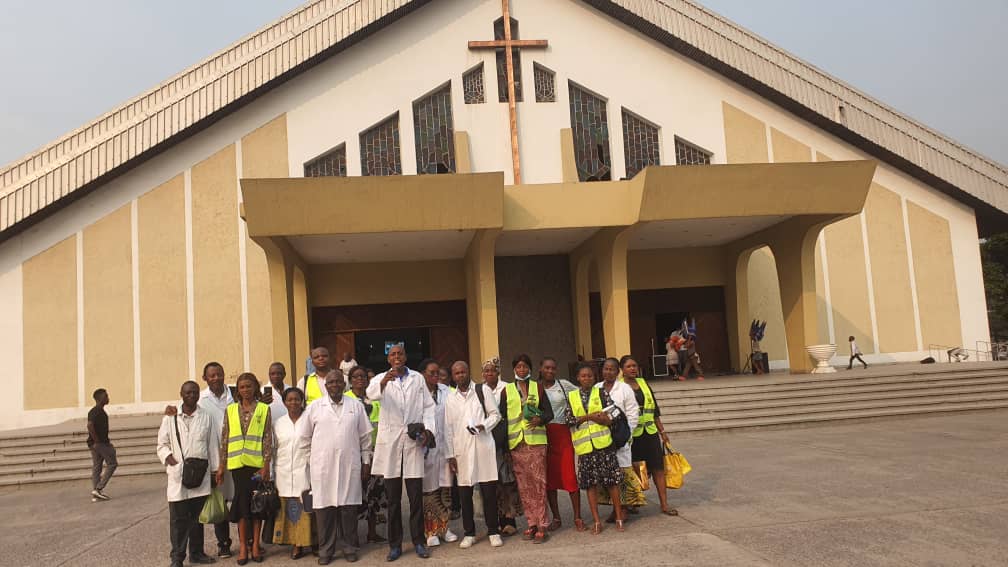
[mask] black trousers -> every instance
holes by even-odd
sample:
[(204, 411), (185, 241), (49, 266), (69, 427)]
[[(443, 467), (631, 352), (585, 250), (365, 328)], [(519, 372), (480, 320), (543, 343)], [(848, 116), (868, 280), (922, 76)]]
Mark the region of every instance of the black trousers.
[(410, 509), (409, 518), (409, 524), (411, 540), (415, 544), (426, 544), (423, 523), (422, 490), (423, 484), (423, 478), (385, 478), (384, 482), (388, 503), (388, 518), (389, 528), (388, 539), (390, 548), (401, 548), (403, 540), (403, 533), (401, 505), (403, 484), (405, 484), (407, 497)]
[(360, 506), (352, 505), (336, 507), (327, 507), (314, 510), (318, 536), (318, 557), (331, 559), (335, 557), (338, 549), (345, 553), (356, 553), (358, 549), (357, 518)]
[(177, 502), (169, 502), (169, 531), (171, 547), (170, 557), (172, 561), (183, 562), (186, 557), (187, 545), (190, 558), (204, 554), (204, 536), (203, 525), (199, 523), (199, 517), (207, 497), (201, 496)]
[[(497, 501), (497, 482), (488, 482), (479, 484), (482, 498), (483, 513), (489, 535), (499, 534), (498, 508)], [(461, 504), (461, 512), (465, 536), (476, 536), (475, 529), (473, 498), (474, 487), (459, 485), (459, 489)]]
[(865, 362), (862, 358), (860, 353), (855, 354), (851, 355), (849, 362), (848, 369), (851, 369), (854, 361), (856, 359), (866, 368), (867, 368), (867, 364)]
[(226, 519), (224, 522), (213, 524), (214, 530), (218, 545), (218, 547), (225, 547), (230, 548), (232, 544), (232, 541), (230, 537), (230, 524)]

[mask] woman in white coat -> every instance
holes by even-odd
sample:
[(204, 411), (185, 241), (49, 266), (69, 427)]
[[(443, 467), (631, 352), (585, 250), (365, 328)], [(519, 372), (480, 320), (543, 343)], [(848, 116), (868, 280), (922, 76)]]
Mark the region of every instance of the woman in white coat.
[(302, 417), (305, 402), (304, 393), (296, 388), (288, 388), (281, 394), (286, 413), (274, 423), (274, 433), (276, 452), (274, 463), (276, 488), (281, 499), (280, 513), (275, 524), (274, 543), (284, 545), (291, 545), (291, 559), (300, 559), (304, 554), (304, 549), (313, 545), (312, 516), (303, 509), (301, 495), (309, 487), (308, 468), (310, 452), (310, 441), (297, 435), (296, 424)]
[(428, 546), (438, 546), (443, 538), (447, 543), (457, 541), (458, 537), (448, 527), (452, 505), (451, 498), (452, 475), (448, 465), (445, 450), (445, 408), (451, 389), (441, 382), (440, 366), (434, 359), (425, 359), (419, 366), (420, 372), (424, 377), (427, 388), (435, 404), (435, 447), (428, 450), (425, 459), (425, 470), (423, 486), (424, 530)]
[(422, 558), (429, 558), (423, 529), (422, 496), (424, 469), (424, 435), (412, 440), (408, 434), (408, 425), (421, 423), (428, 432), (436, 433), (435, 405), (421, 374), (405, 367), (406, 353), (402, 344), (390, 348), (387, 359), (390, 366), (389, 370), (374, 377), (366, 390), (367, 398), (382, 403), (371, 474), (384, 476), (389, 506), (389, 553), (386, 559), (391, 562), (401, 557), (403, 534), (401, 515), (401, 500), (404, 483), (410, 505), (410, 534), (416, 553)]

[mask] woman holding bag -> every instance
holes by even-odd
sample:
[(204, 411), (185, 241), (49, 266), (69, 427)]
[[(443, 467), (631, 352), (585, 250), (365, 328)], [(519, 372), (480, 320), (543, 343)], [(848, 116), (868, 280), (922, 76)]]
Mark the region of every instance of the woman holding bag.
[(633, 439), (631, 450), (633, 462), (645, 462), (658, 494), (662, 513), (669, 516), (678, 516), (677, 510), (668, 506), (664, 462), (664, 444), (668, 444), (668, 438), (660, 418), (660, 409), (656, 402), (652, 391), (645, 379), (639, 376), (639, 364), (633, 356), (625, 355), (620, 360), (622, 375), (622, 381), (632, 389), (641, 411), (637, 426), (633, 431)]
[[(260, 394), (259, 381), (253, 373), (242, 373), (237, 379), (236, 386), (238, 401), (229, 405), (224, 418), (221, 440), (220, 455), (221, 462), (225, 462), (234, 482), (234, 496), (230, 512), (230, 521), (237, 524), (241, 548), (237, 561), (238, 565), (245, 565), (249, 558), (248, 540), (252, 541), (251, 558), (258, 563), (263, 561), (261, 542), (262, 518), (254, 518), (251, 509), (252, 495), (261, 481), (269, 481), (273, 448), (273, 431), (269, 405), (258, 401)], [(223, 480), (224, 466), (218, 470), (216, 481), (219, 485)]]
[(281, 501), (280, 512), (276, 522), (274, 543), (291, 546), (290, 558), (295, 560), (303, 557), (305, 548), (313, 546), (312, 535), (312, 516), (304, 510), (300, 496), (309, 487), (308, 472), (308, 464), (310, 456), (310, 442), (296, 434), (296, 424), (303, 414), (305, 406), (305, 396), (301, 390), (293, 387), (283, 391), (283, 403), (287, 413), (275, 422), (276, 458), (275, 462), (277, 490)]

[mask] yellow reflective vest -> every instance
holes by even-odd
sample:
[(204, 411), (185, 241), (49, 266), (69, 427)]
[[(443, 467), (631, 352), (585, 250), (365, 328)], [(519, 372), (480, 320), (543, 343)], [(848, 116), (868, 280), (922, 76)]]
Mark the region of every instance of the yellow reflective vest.
[[(523, 405), (520, 392), (514, 383), (508, 383), (505, 389), (507, 393), (507, 420), (509, 449), (514, 449), (523, 440), (529, 445), (547, 445), (547, 436), (545, 424), (537, 427), (531, 427), (524, 417)], [(535, 380), (528, 380), (528, 396), (525, 403), (538, 407), (539, 403), (538, 386)]]
[(227, 469), (232, 470), (247, 466), (262, 468), (264, 464), (262, 446), (269, 406), (263, 402), (258, 402), (246, 432), (243, 435), (239, 415), (239, 403), (231, 403), (227, 409), (229, 436), (227, 442)]
[(309, 404), (315, 400), (322, 398), (325, 394), (318, 384), (317, 373), (313, 372), (305, 377), (305, 389), (306, 405)]
[(651, 389), (643, 378), (637, 376), (636, 380), (640, 388), (644, 395), (644, 404), (641, 408), (638, 424), (633, 431), (632, 436), (635, 438), (640, 437), (645, 431), (649, 434), (657, 434), (657, 427), (655, 423), (655, 413), (656, 403)]
[[(585, 455), (597, 449), (604, 449), (612, 444), (610, 427), (588, 420), (575, 428), (572, 433), (572, 441), (576, 455)], [(581, 397), (580, 390), (575, 390), (568, 393), (568, 397), (574, 418), (579, 418), (588, 414), (603, 411), (599, 388), (592, 388), (586, 412)]]

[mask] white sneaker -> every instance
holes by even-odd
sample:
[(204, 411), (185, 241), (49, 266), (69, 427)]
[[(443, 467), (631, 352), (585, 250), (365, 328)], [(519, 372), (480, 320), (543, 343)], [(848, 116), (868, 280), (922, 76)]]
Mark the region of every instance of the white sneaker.
[(102, 500), (110, 500), (109, 496), (105, 495), (101, 490), (96, 489), (91, 491), (92, 498), (93, 497)]
[(451, 543), (456, 541), (460, 538), (449, 529), (447, 529), (444, 538), (445, 542)]
[(499, 547), (503, 546), (503, 542), (502, 538), (499, 534), (489, 535), (489, 542), (492, 547)]
[(440, 541), (438, 537), (439, 536), (433, 535), (427, 538), (427, 546), (430, 547), (435, 547), (440, 545)]
[(475, 542), (475, 537), (471, 536), (465, 536), (460, 543), (459, 547), (465, 549), (470, 548)]

